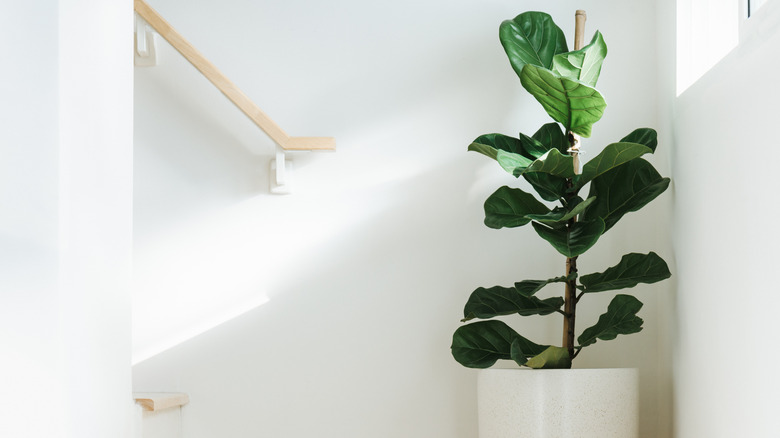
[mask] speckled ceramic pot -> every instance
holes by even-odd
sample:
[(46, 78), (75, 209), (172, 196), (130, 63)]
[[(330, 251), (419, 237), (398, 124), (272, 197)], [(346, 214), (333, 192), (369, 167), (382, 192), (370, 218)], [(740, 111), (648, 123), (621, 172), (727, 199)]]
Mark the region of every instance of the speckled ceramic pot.
[(506, 369), (486, 369), (479, 371), (478, 384), (479, 438), (634, 438), (638, 437), (638, 369), (584, 369), (556, 370)]

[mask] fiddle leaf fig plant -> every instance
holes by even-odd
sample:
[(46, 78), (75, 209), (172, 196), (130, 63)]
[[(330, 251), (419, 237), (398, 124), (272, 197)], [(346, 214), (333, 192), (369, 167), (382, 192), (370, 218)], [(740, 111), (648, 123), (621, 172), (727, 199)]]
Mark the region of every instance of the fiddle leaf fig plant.
[[(580, 275), (577, 269), (577, 259), (588, 250), (627, 213), (639, 210), (666, 190), (671, 179), (663, 177), (642, 156), (653, 153), (657, 146), (657, 133), (651, 128), (638, 128), (618, 141), (609, 145), (579, 169), (579, 142), (581, 137), (590, 137), (593, 125), (601, 119), (607, 104), (596, 86), (607, 51), (603, 35), (597, 31), (588, 45), (569, 52), (564, 34), (547, 13), (527, 12), (501, 24), (499, 36), (508, 58), (522, 85), (541, 105), (553, 121), (542, 126), (531, 137), (522, 133), (515, 137), (495, 133), (479, 136), (467, 148), (495, 160), (503, 170), (526, 181), (535, 193), (518, 188), (500, 187), (484, 203), (485, 225), (495, 229), (520, 227), (528, 225), (566, 259), (564, 275), (538, 280), (523, 280), (509, 286), (479, 287), (470, 295), (464, 309), (463, 325), (453, 335), (452, 354), (459, 363), (471, 368), (488, 368), (500, 359), (535, 368), (570, 368), (573, 360), (584, 348), (594, 343), (641, 331), (643, 322), (637, 315), (643, 304), (630, 294), (616, 294), (601, 317), (575, 339), (576, 307), (591, 294), (634, 287), (667, 279), (671, 275), (665, 261), (654, 252), (626, 254), (615, 264), (602, 272)], [(537, 344), (519, 334), (504, 322), (495, 318), (509, 315), (528, 316), (559, 315), (563, 317), (562, 346)], [(547, 286), (563, 284), (564, 295), (541, 299), (535, 294)]]

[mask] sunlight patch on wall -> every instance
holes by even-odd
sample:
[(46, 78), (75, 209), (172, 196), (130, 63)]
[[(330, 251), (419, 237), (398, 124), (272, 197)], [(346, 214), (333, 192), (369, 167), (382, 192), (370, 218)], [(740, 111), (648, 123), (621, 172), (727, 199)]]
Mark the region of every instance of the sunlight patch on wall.
[[(304, 182), (311, 190), (288, 196), (259, 195), (218, 211), (207, 217), (202, 216), (180, 225), (166, 235), (135, 246), (133, 310), (133, 364), (138, 363), (182, 343), (266, 303), (295, 285), (297, 278), (313, 268), (312, 255), (320, 247), (340, 238), (358, 225), (384, 212), (396, 198), (382, 195), (382, 189), (372, 184), (361, 188), (345, 177), (343, 190), (324, 192)], [(393, 174), (380, 171), (374, 182), (381, 187), (387, 180), (409, 178), (408, 171)]]
[[(158, 327), (159, 333), (140, 333), (145, 338), (143, 342), (139, 342), (133, 352), (132, 357), (132, 365), (135, 365), (174, 347), (262, 305), (270, 301), (267, 296), (260, 294), (231, 308), (222, 309), (212, 314), (204, 314), (192, 319), (191, 323), (186, 326), (176, 327), (171, 330), (165, 331), (165, 327)], [(135, 323), (133, 327), (139, 327)]]
[[(274, 282), (289, 275), (289, 266), (294, 266), (295, 255), (303, 252), (306, 245), (325, 237), (318, 233), (334, 231), (329, 225), (320, 223), (318, 227), (303, 227), (298, 218), (305, 216), (292, 205), (277, 202), (286, 199), (266, 196), (258, 196), (208, 215), (194, 217), (187, 223), (182, 223), (165, 236), (135, 247), (133, 314), (133, 362), (137, 363), (181, 343), (259, 306), (269, 301), (268, 291), (280, 288)], [(291, 230), (294, 230), (295, 239), (291, 239)]]
[(678, 96), (705, 74), (733, 49), (739, 44), (739, 24), (742, 17), (740, 9), (740, 3), (732, 0), (677, 0), (677, 92)]

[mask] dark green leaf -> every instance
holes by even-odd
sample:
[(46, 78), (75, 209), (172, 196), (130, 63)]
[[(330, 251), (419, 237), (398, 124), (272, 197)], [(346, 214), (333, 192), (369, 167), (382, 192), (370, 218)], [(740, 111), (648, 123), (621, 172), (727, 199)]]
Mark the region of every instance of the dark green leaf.
[(567, 131), (571, 131), (584, 137), (590, 137), (593, 124), (600, 120), (606, 107), (606, 103), (598, 91), (580, 82), (564, 78), (548, 70), (528, 64), (522, 71), (520, 77), (523, 87), (539, 101), (550, 116), (556, 121), (562, 124)]
[(566, 221), (562, 220), (563, 216), (567, 214), (567, 209), (560, 207), (555, 207), (553, 210), (546, 214), (528, 215), (528, 219), (542, 224), (548, 227), (558, 230), (564, 230), (568, 224), (568, 220)]
[(662, 178), (649, 162), (639, 158), (629, 162), (597, 177), (592, 181), (590, 186), (589, 197), (597, 196), (596, 200), (581, 216), (582, 220), (604, 219), (606, 232), (624, 215), (640, 209), (667, 189), (670, 182), (669, 178)]
[(565, 134), (561, 129), (559, 123), (552, 122), (542, 126), (532, 137), (545, 146), (546, 149), (556, 149), (563, 154), (566, 154), (570, 146)]
[(544, 351), (548, 347), (533, 343), (520, 335), (501, 321), (493, 320), (489, 321), (481, 321), (459, 327), (454, 334), (451, 348), (454, 359), (466, 367), (475, 368), (486, 368), (491, 366), (499, 359), (511, 360), (511, 345), (516, 342), (520, 351), (527, 357), (533, 357)]
[(557, 149), (551, 149), (523, 169), (518, 168), (514, 171), (516, 175), (525, 173), (538, 172), (548, 174), (562, 178), (570, 178), (575, 175), (574, 171), (573, 156), (561, 154)]
[(532, 225), (539, 235), (550, 243), (558, 252), (567, 257), (574, 257), (583, 253), (594, 245), (604, 230), (604, 222), (598, 218), (592, 221), (586, 222), (581, 221), (574, 224), (571, 228), (565, 229), (554, 229), (533, 221)]
[(651, 284), (669, 278), (671, 274), (665, 261), (653, 251), (647, 254), (632, 253), (624, 255), (618, 264), (609, 268), (602, 273), (589, 274), (581, 277), (582, 290), (586, 293), (635, 287), (639, 283)]
[(580, 203), (586, 202), (579, 196), (574, 196), (574, 197), (567, 199), (562, 202), (567, 210), (568, 211), (570, 211), (577, 207)]
[(530, 184), (540, 196), (543, 199), (547, 201), (557, 201), (565, 196), (567, 188), (565, 178), (558, 177), (548, 174), (536, 172), (532, 172), (530, 173), (525, 173), (522, 175), (526, 181)]
[(582, 174), (575, 177), (573, 183), (577, 190), (598, 176), (633, 159), (637, 158), (646, 153), (652, 152), (651, 148), (635, 143), (613, 143), (607, 146), (595, 157), (586, 163), (583, 167)]
[(525, 12), (511, 20), (507, 20), (501, 23), (499, 33), (501, 43), (515, 72), (519, 75), (526, 64), (534, 65), (546, 68), (551, 68), (553, 58), (556, 54), (568, 51), (564, 33), (554, 22), (548, 14), (540, 12)]
[(584, 211), (591, 203), (595, 201), (595, 198), (590, 198), (579, 203), (573, 208), (569, 210), (559, 207), (543, 215), (537, 214), (531, 214), (526, 216), (527, 219), (536, 221), (553, 228), (557, 226), (566, 224), (568, 221)]
[(566, 369), (571, 368), (571, 359), (566, 348), (551, 346), (538, 355), (531, 358), (524, 364), (527, 366), (536, 369)]
[(522, 294), (528, 297), (533, 295), (548, 284), (553, 283), (565, 282), (577, 278), (577, 273), (572, 273), (571, 275), (552, 278), (545, 280), (525, 280), (515, 283), (515, 289)]
[(616, 295), (608, 306), (608, 311), (600, 316), (598, 322), (593, 326), (585, 330), (578, 338), (579, 345), (583, 347), (596, 343), (597, 339), (606, 340), (611, 340), (622, 334), (624, 335), (629, 334), (636, 333), (642, 330), (642, 326), (643, 320), (635, 314), (642, 308), (642, 303), (634, 297), (629, 295)]
[(527, 153), (527, 156), (533, 157), (535, 159), (540, 157), (546, 153), (550, 148), (546, 147), (540, 142), (536, 139), (532, 137), (529, 137), (522, 133), (519, 133), (519, 138), (522, 143), (524, 148)]
[(600, 74), (602, 63), (607, 54), (607, 47), (600, 32), (596, 31), (591, 43), (579, 50), (555, 55), (553, 62), (553, 70), (563, 77), (570, 79), (577, 80), (591, 87), (595, 87)]
[(521, 342), (516, 338), (512, 343), (510, 347), (510, 358), (515, 361), (518, 365), (522, 366), (526, 364), (528, 360), (526, 356), (522, 351)]
[(515, 288), (497, 286), (489, 288), (478, 288), (471, 295), (464, 308), (464, 317), (463, 322), (476, 318), (485, 319), (503, 315), (518, 314), (522, 316), (541, 315), (547, 315), (556, 311), (565, 303), (562, 297), (555, 297), (542, 300), (533, 296), (527, 296), (521, 293)]
[[(493, 133), (479, 136), (469, 145), (468, 150), (478, 152), (491, 158), (496, 159), (497, 151), (500, 150), (524, 156), (526, 152), (520, 139), (507, 136), (502, 134)], [(526, 156), (531, 161), (537, 157)]]
[[(536, 164), (537, 168), (541, 168), (546, 165), (544, 160), (549, 149), (537, 140), (520, 133), (520, 138), (514, 138), (500, 134), (487, 134), (479, 137), (469, 145), (468, 150), (475, 151), (494, 159), (508, 172), (518, 176), (530, 165), (536, 161), (543, 160)], [(559, 153), (552, 157), (553, 164), (561, 161), (560, 156), (566, 157)], [(551, 168), (551, 163), (546, 163), (547, 168)]]
[(549, 208), (540, 202), (531, 194), (527, 193), (520, 189), (503, 186), (491, 195), (486, 201), (484, 205), (485, 215), (485, 223), (488, 227), (496, 229), (507, 227), (518, 227), (526, 224), (531, 221), (525, 217), (530, 214), (542, 214), (549, 212)]
[(635, 130), (631, 133), (622, 139), (621, 138), (621, 142), (636, 143), (641, 144), (650, 148), (654, 153), (658, 143), (657, 138), (657, 134), (655, 130), (651, 128), (640, 128)]

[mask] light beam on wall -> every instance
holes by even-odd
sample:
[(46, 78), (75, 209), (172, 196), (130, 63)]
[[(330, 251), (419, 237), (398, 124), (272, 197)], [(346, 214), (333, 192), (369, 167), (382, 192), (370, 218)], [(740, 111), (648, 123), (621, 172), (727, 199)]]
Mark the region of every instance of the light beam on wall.
[(677, 96), (681, 94), (721, 60), (725, 56), (739, 44), (739, 24), (742, 17), (738, 2), (731, 0), (677, 0)]
[[(396, 164), (390, 161), (387, 168), (366, 168), (366, 175), (345, 174), (331, 175), (331, 190), (324, 191), (316, 186), (317, 170), (307, 174), (315, 180), (302, 182), (307, 189), (289, 197), (259, 195), (213, 213), (192, 218), (189, 223), (179, 224), (167, 234), (137, 241), (134, 258), (133, 329), (133, 364), (138, 363), (160, 353), (264, 304), (289, 287), (297, 277), (312, 269), (311, 254), (328, 242), (336, 241), (359, 224), (369, 221), (398, 201), (397, 196), (384, 194), (382, 188), (387, 182), (407, 179), (425, 170), (409, 164), (401, 172)], [(355, 186), (354, 178), (372, 181), (364, 186)]]

